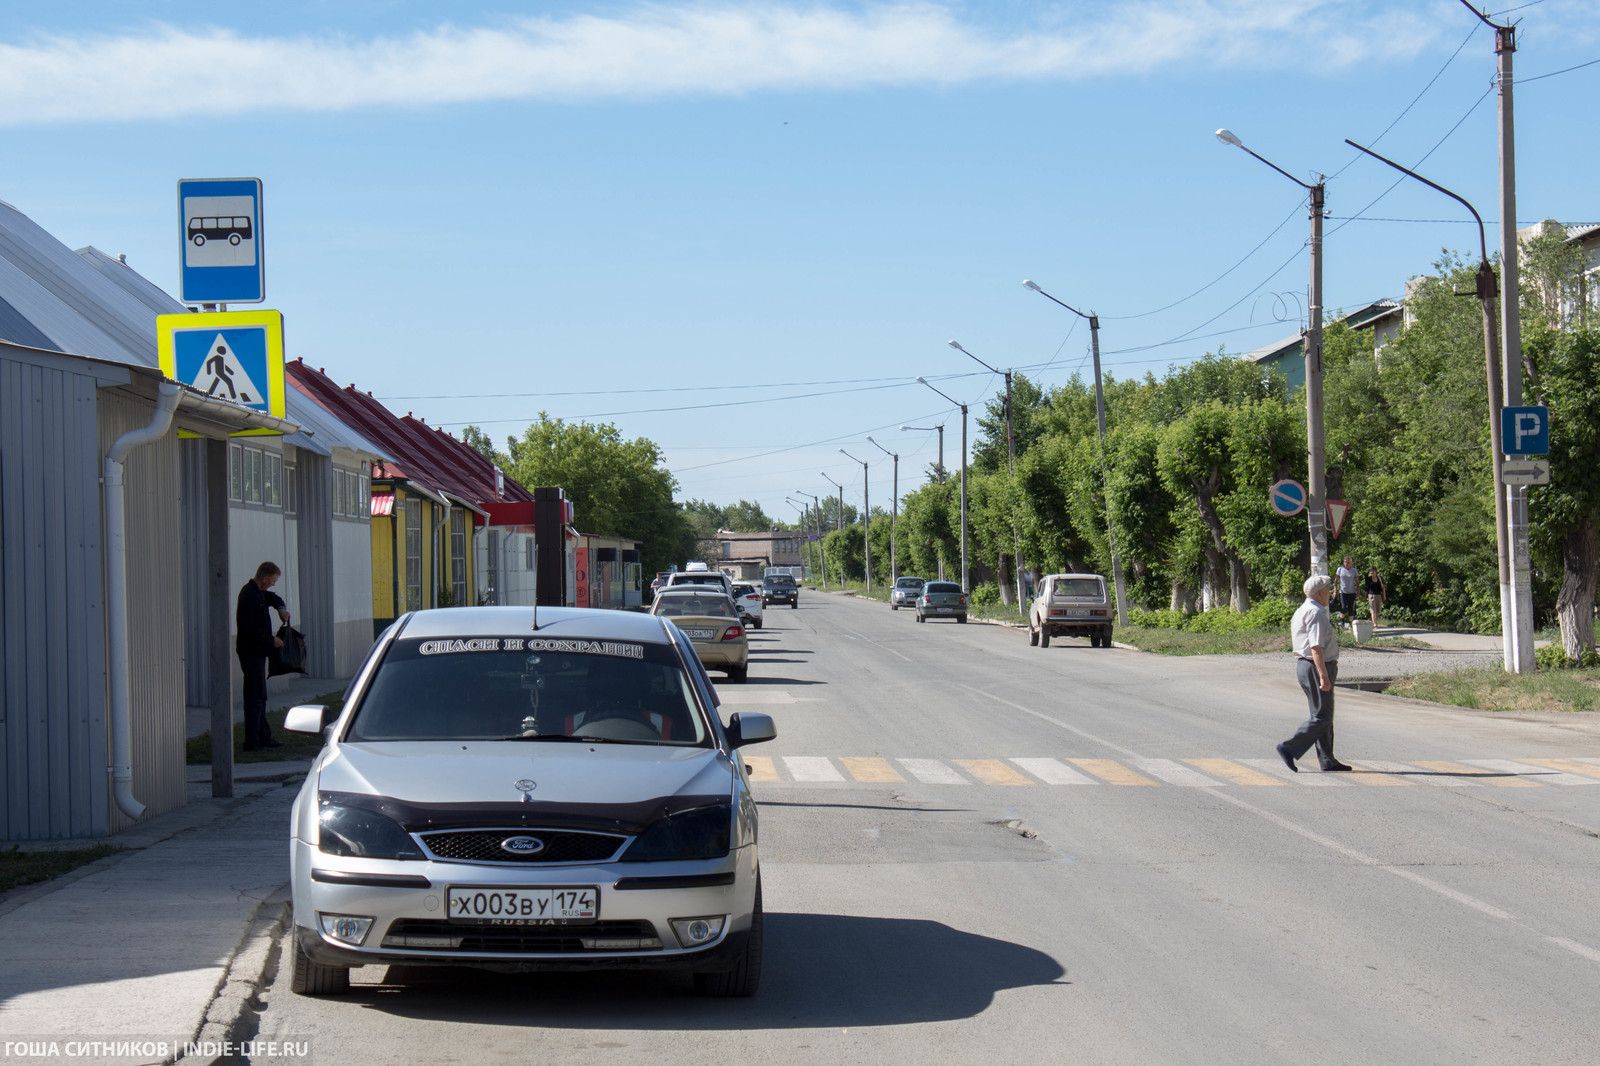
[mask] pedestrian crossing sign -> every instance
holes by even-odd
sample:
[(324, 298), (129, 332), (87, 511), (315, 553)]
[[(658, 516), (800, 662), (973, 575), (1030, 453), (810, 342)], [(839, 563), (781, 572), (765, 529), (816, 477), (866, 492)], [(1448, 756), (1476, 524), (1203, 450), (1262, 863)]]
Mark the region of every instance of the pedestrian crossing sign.
[[(282, 314), (273, 310), (158, 315), (158, 348), (162, 373), (206, 396), (281, 418), (286, 417)], [(271, 435), (273, 431), (262, 429), (241, 430), (232, 436)]]

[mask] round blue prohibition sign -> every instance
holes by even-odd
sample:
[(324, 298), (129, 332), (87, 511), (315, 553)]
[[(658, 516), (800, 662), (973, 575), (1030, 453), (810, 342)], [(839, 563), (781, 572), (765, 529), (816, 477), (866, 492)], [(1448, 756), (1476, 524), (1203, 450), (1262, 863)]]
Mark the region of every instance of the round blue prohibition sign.
[(1305, 509), (1306, 492), (1304, 487), (1297, 482), (1286, 479), (1273, 484), (1270, 489), (1269, 502), (1274, 511), (1283, 517), (1292, 517)]

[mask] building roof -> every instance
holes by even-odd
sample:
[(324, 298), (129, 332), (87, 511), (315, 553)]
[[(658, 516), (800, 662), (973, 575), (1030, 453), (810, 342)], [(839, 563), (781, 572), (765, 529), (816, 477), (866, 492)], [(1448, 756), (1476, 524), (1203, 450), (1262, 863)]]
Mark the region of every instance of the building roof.
[(1285, 356), (1299, 352), (1303, 346), (1303, 335), (1295, 334), (1247, 352), (1243, 357), (1258, 363), (1274, 361)]
[(531, 502), (534, 495), (510, 477), (502, 474), (502, 488), (497, 491), (495, 466), (476, 450), (444, 432), (410, 416), (397, 417), (367, 392), (358, 391), (353, 384), (341, 390), (322, 369), (309, 367), (301, 359), (286, 363), (286, 377), (294, 387), (341, 421), (352, 426), (381, 449), (382, 461), (374, 464), (373, 477), (381, 479), (403, 479), (431, 491), (473, 505), (505, 500)]

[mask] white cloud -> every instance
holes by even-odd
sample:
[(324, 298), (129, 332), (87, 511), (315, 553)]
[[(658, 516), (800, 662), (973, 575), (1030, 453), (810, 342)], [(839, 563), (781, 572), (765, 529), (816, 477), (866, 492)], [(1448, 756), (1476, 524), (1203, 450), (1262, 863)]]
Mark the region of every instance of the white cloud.
[(1064, 80), (1143, 74), (1180, 66), (1273, 69), (1336, 66), (1413, 54), (1434, 42), (1438, 19), (1400, 0), (1363, 4), (1323, 0), (1149, 0), (1089, 13), (1052, 9), (1046, 24), (1005, 32), (961, 20), (957, 8), (928, 4), (869, 6), (848, 10), (818, 6), (650, 5), (621, 16), (526, 19), (491, 28), (444, 27), (394, 38), (252, 37), (221, 28), (198, 32), (163, 26), (125, 36), (50, 36), (25, 44), (0, 44), (0, 124), (214, 116), (263, 111), (319, 111), (508, 99), (563, 100), (959, 84), (975, 81)]

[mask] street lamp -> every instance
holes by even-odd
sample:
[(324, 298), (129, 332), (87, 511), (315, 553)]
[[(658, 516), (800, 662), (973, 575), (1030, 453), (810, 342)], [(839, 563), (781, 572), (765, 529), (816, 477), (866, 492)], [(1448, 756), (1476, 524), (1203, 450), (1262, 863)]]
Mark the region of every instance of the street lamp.
[[(1099, 438), (1102, 446), (1103, 458), (1106, 430), (1105, 408), (1103, 394), (1098, 336), (1099, 322), (1097, 314), (1085, 314), (1048, 293), (1031, 280), (1024, 279), (1023, 286), (1042, 295), (1078, 316), (1088, 320), (1090, 327)], [(1127, 626), (1127, 611), (1125, 585), (1110, 512), (1110, 492), (1108, 483), (1106, 493), (1108, 548), (1111, 555), (1119, 626)]]
[(1518, 540), (1514, 548), (1508, 544), (1508, 500), (1502, 472), (1503, 450), (1501, 419), (1502, 400), (1500, 336), (1496, 320), (1497, 277), (1488, 260), (1484, 222), (1476, 209), (1464, 198), (1407, 168), (1347, 139), (1346, 143), (1461, 203), (1476, 218), (1480, 234), (1481, 261), (1476, 278), (1475, 295), (1480, 299), (1483, 317), (1490, 417), (1491, 454), (1496, 510), (1496, 531), (1501, 605), (1503, 666), (1509, 672), (1531, 672), (1535, 667), (1531, 612), (1518, 611), (1518, 591), (1512, 580), (1514, 571), (1519, 572), (1528, 565), (1523, 550), (1526, 541)]
[(868, 463), (853, 456), (844, 449), (840, 447), (839, 452), (854, 461), (860, 463), (863, 467), (863, 488), (864, 496), (863, 519), (863, 549), (866, 591), (870, 594), (872, 586), (870, 559), (870, 505), (868, 479)]
[(869, 434), (865, 439), (886, 454), (891, 456), (893, 463), (892, 498), (891, 521), (889, 538), (890, 542), (891, 570), (890, 574), (891, 587), (898, 576), (894, 528), (898, 509), (898, 454), (890, 451), (877, 442)]
[(1309, 322), (1304, 334), (1308, 453), (1307, 520), (1310, 540), (1312, 574), (1329, 575), (1328, 546), (1326, 528), (1326, 501), (1323, 408), (1323, 330), (1322, 326), (1323, 222), (1325, 199), (1325, 183), (1321, 176), (1316, 184), (1307, 184), (1250, 149), (1230, 130), (1220, 129), (1214, 134), (1221, 143), (1239, 148), (1310, 192), (1311, 229), (1310, 252)]
[(938, 431), (939, 460), (937, 465), (938, 479), (938, 484), (944, 484), (943, 441), (944, 424), (939, 424), (931, 427), (922, 427), (903, 425), (899, 427), (900, 431)]
[(924, 385), (959, 408), (962, 416), (962, 439), (961, 443), (962, 457), (960, 487), (960, 520), (962, 592), (970, 594), (970, 573), (968, 563), (967, 473), (967, 425), (968, 405), (957, 401), (928, 383), (923, 377), (919, 376), (914, 380)]
[[(836, 531), (842, 529), (843, 499), (843, 488), (842, 484), (836, 481), (824, 472), (821, 474), (830, 484), (834, 485), (838, 492), (838, 508), (836, 514)], [(840, 579), (842, 584), (843, 574), (841, 565)]]
[[(1005, 409), (1006, 433), (1008, 452), (1008, 472), (1014, 480), (1014, 467), (1015, 451), (1014, 444), (1012, 388), (1013, 378), (1012, 370), (1000, 371), (966, 349), (957, 340), (949, 340), (949, 346), (965, 354), (995, 374), (1003, 374), (1006, 387)], [(1013, 520), (1014, 534), (1014, 551), (1013, 556), (1015, 565), (1016, 601), (1020, 609), (1023, 604), (1022, 589), (1022, 561), (1020, 555), (1020, 535)]]
[(808, 493), (801, 490), (795, 490), (798, 495), (811, 499), (813, 503), (813, 526), (816, 532), (818, 553), (822, 582), (825, 590), (827, 586), (827, 581), (825, 551), (823, 547), (820, 523), (820, 498), (815, 494)]

